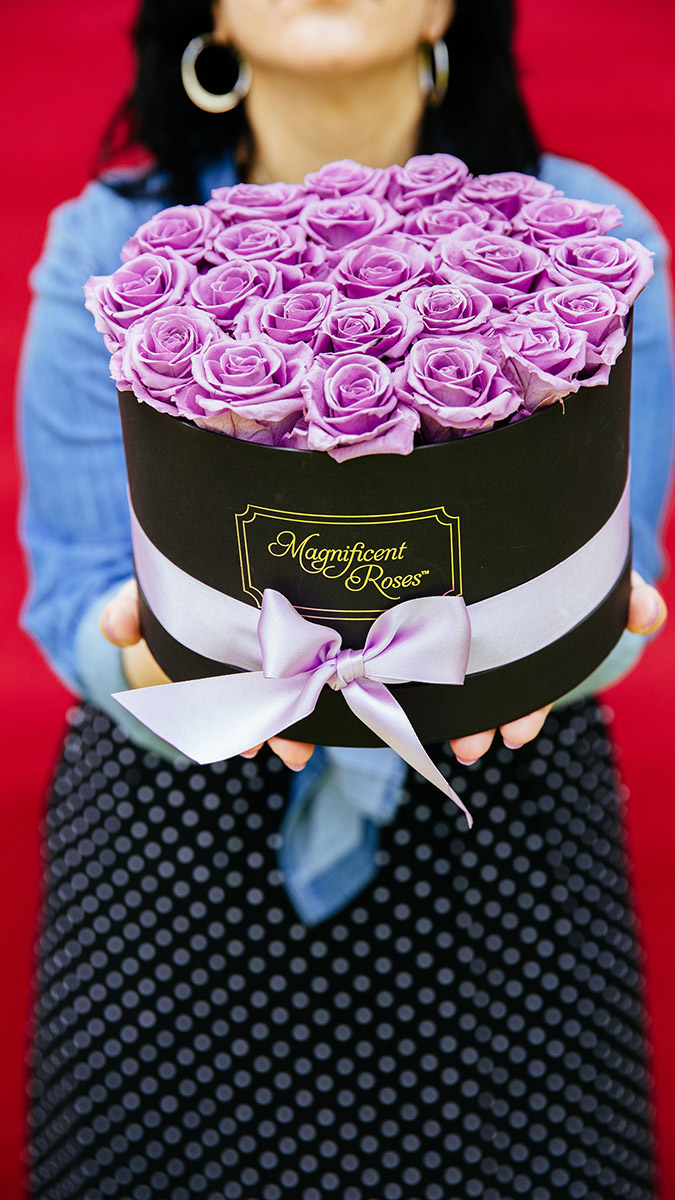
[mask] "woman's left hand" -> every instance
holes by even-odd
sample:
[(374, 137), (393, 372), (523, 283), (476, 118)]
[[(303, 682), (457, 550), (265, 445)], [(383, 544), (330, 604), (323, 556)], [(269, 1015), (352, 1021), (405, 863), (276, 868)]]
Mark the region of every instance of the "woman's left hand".
[[(627, 629), (635, 634), (650, 635), (659, 630), (666, 620), (667, 608), (662, 596), (654, 587), (646, 583), (637, 572), (633, 570), (631, 581), (632, 585), (629, 606)], [(535, 712), (499, 727), (504, 743), (509, 749), (517, 749), (538, 735), (553, 705), (549, 704)], [(487, 751), (492, 743), (497, 730), (493, 729), (476, 734), (452, 740), (450, 744), (457, 759), (465, 765), (473, 763)]]

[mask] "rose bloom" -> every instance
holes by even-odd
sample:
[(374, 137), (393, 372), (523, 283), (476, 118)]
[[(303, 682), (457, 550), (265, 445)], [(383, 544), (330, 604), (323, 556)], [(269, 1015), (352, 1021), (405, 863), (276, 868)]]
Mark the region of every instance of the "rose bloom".
[(282, 277), (273, 263), (233, 259), (214, 267), (195, 278), (190, 288), (190, 296), (194, 305), (210, 313), (222, 328), (231, 330), (240, 312), (254, 300), (267, 299), (280, 293), (284, 287)]
[(577, 282), (588, 279), (603, 283), (630, 307), (653, 275), (652, 252), (633, 239), (622, 240), (607, 236), (584, 236), (569, 239), (552, 247), (547, 272), (552, 282), (560, 283)]
[(205, 250), (222, 227), (221, 222), (208, 208), (195, 204), (187, 206), (178, 205), (163, 210), (141, 225), (134, 235), (122, 248), (121, 257), (124, 263), (146, 252), (158, 253), (169, 252), (196, 265), (206, 257)]
[(592, 234), (605, 234), (622, 223), (622, 213), (613, 205), (595, 204), (587, 201), (571, 199), (564, 197), (556, 197), (535, 200), (525, 204), (514, 218), (512, 224), (513, 236), (520, 238), (545, 251), (560, 241), (571, 237)]
[(227, 225), (235, 223), (266, 219), (282, 224), (295, 222), (306, 200), (306, 190), (302, 185), (277, 182), (267, 185), (259, 185), (242, 183), (213, 190), (211, 196), (205, 207), (213, 212)]
[(235, 325), (235, 335), (239, 340), (264, 335), (283, 344), (302, 342), (314, 346), (321, 327), (340, 297), (336, 288), (328, 283), (309, 283), (298, 286), (291, 291), (263, 302), (246, 306), (241, 312)]
[(431, 262), (425, 249), (414, 241), (399, 233), (376, 237), (346, 253), (332, 273), (331, 280), (344, 295), (352, 300), (378, 296), (396, 296), (414, 285), (425, 281), (430, 271)]
[[(525, 311), (549, 313), (561, 324), (586, 335), (586, 360), (580, 383), (587, 385), (607, 384), (610, 367), (616, 362), (626, 342), (625, 321), (628, 305), (605, 285), (589, 280), (572, 284), (551, 287), (526, 298), (530, 303)], [(522, 307), (518, 306), (517, 312), (522, 312)]]
[(207, 252), (208, 260), (217, 264), (226, 260), (241, 259), (258, 262), (263, 261), (273, 263), (282, 276), (285, 288), (289, 289), (320, 273), (324, 263), (324, 254), (318, 246), (308, 244), (304, 230), (297, 224), (283, 227), (270, 220), (261, 219), (232, 225), (223, 229), (213, 241)]
[(420, 155), (410, 158), (404, 166), (395, 166), (391, 168), (391, 178), (387, 194), (389, 201), (400, 213), (405, 214), (451, 199), (459, 190), (469, 177), (468, 169), (465, 163), (451, 154)]
[(366, 194), (379, 198), (384, 197), (390, 180), (391, 169), (378, 169), (365, 166), (345, 158), (325, 165), (316, 172), (305, 175), (305, 189), (320, 199), (336, 198), (351, 195)]
[(91, 277), (84, 286), (85, 306), (94, 316), (96, 329), (103, 334), (106, 345), (112, 353), (122, 346), (129, 328), (149, 313), (180, 302), (197, 272), (193, 264), (172, 254), (162, 255), (146, 253), (122, 265), (111, 276)]
[(220, 338), (195, 355), (192, 364), (192, 383), (179, 394), (178, 403), (181, 414), (201, 426), (235, 437), (272, 444), (303, 410), (302, 382), (311, 363), (311, 352), (306, 345), (282, 346), (264, 337), (243, 342)]
[(511, 238), (489, 233), (480, 234), (477, 238), (469, 226), (439, 240), (432, 258), (434, 275), (441, 280), (445, 275), (451, 283), (456, 279), (455, 272), (459, 270), (472, 278), (473, 283), (488, 295), (496, 307), (503, 309), (507, 307), (514, 292), (528, 293), (549, 282), (546, 273), (549, 259), (541, 250)]
[(329, 356), (322, 356), (316, 360), (303, 386), (306, 398), (307, 442), (309, 449), (325, 451), (338, 461), (367, 454), (384, 453), (408, 454), (412, 451), (415, 431), (419, 428), (419, 415), (404, 401), (400, 401), (394, 390), (392, 374), (387, 366), (370, 355), (348, 354), (331, 361)]
[(523, 206), (533, 200), (547, 198), (563, 194), (559, 190), (533, 176), (516, 172), (502, 172), (489, 175), (480, 175), (468, 180), (457, 197), (458, 203), (475, 204), (486, 207), (510, 221)]
[(195, 355), (223, 336), (212, 317), (206, 313), (175, 305), (154, 312), (132, 327), (123, 348), (114, 354), (111, 361), (111, 372), (121, 390), (132, 389), (137, 398), (146, 401), (159, 410), (178, 415), (177, 402), (179, 395), (192, 378), (192, 362)]
[(511, 380), (523, 397), (524, 407), (530, 413), (542, 406), (553, 403), (571, 392), (576, 392), (580, 385), (577, 376), (586, 366), (587, 335), (584, 331), (572, 329), (563, 324), (550, 312), (505, 318), (500, 326), (498, 335), (505, 358), (502, 368), (505, 376)]
[(367, 194), (357, 194), (335, 198), (319, 199), (306, 204), (299, 216), (299, 223), (312, 241), (319, 243), (329, 251), (336, 252), (372, 236), (391, 232), (400, 223), (399, 215), (387, 204)]
[(494, 314), (494, 309), (490, 298), (476, 287), (465, 277), (461, 282), (440, 284), (407, 292), (404, 299), (405, 306), (411, 303), (423, 322), (424, 336), (458, 334), (486, 328)]
[(423, 331), (422, 318), (407, 304), (400, 304), (378, 298), (344, 301), (336, 305), (324, 320), (315, 345), (315, 351), (338, 354), (353, 353), (367, 353), (382, 358), (402, 358), (413, 340)]
[(487, 209), (474, 204), (459, 205), (456, 198), (412, 212), (405, 217), (403, 231), (420, 242), (431, 250), (438, 238), (454, 232), (463, 225), (473, 226), (477, 236), (482, 229), (506, 235), (510, 232), (509, 222)]
[(485, 343), (475, 338), (462, 337), (425, 338), (414, 345), (408, 358), (394, 373), (396, 391), (401, 398), (414, 405), (422, 418), (422, 429), (426, 439), (431, 442), (444, 441), (452, 437), (454, 431), (473, 431), (491, 428), (495, 422), (509, 417), (522, 406), (522, 398), (502, 373), (498, 362), (492, 358)]

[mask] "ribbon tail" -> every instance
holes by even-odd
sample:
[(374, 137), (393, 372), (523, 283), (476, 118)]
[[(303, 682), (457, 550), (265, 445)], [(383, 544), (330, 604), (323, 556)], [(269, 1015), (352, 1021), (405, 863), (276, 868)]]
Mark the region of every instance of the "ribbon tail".
[(452, 800), (465, 815), (470, 829), (473, 824), (473, 818), (459, 797), (429, 757), (404, 711), (389, 689), (384, 685), (368, 678), (362, 678), (354, 681), (342, 689), (343, 696), (356, 716), (379, 737), (390, 746), (411, 766)]
[(284, 679), (266, 678), (262, 672), (245, 672), (135, 689), (111, 694), (117, 701), (151, 730), (193, 761), (203, 765), (231, 757), (263, 742), (313, 712), (327, 672), (315, 671)]

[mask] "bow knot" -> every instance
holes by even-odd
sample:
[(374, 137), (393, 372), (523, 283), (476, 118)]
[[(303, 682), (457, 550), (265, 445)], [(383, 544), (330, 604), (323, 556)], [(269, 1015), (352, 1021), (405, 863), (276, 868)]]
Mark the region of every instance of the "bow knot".
[(365, 664), (363, 650), (344, 649), (339, 652), (335, 661), (335, 673), (328, 681), (330, 687), (336, 691), (340, 691), (355, 680), (365, 678)]

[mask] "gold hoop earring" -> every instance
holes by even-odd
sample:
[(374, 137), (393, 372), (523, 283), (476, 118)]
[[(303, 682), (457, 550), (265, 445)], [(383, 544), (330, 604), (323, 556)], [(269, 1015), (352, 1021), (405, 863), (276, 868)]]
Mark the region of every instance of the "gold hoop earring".
[(423, 96), (431, 107), (439, 107), (445, 98), (449, 81), (449, 55), (447, 45), (443, 38), (438, 38), (432, 43), (423, 43), (419, 49), (419, 72), (420, 88)]
[(243, 100), (249, 90), (252, 78), (252, 69), (247, 61), (238, 58), (239, 68), (238, 77), (231, 91), (222, 94), (218, 94), (207, 91), (198, 80), (196, 72), (196, 62), (204, 49), (215, 44), (222, 45), (213, 34), (203, 34), (192, 39), (184, 51), (181, 61), (181, 75), (183, 86), (189, 98), (198, 108), (211, 113), (219, 113), (232, 110)]

